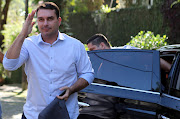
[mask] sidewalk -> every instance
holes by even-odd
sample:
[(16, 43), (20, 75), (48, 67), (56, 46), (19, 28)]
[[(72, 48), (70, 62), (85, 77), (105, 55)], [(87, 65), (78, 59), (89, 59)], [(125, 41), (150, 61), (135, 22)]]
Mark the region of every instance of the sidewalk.
[(22, 92), (21, 91), (21, 84), (9, 84), (11, 85), (6, 85), (0, 86), (0, 98), (2, 110), (2, 119), (21, 119), (22, 114), (23, 110), (23, 106), (25, 102), (26, 93), (27, 93), (26, 91)]

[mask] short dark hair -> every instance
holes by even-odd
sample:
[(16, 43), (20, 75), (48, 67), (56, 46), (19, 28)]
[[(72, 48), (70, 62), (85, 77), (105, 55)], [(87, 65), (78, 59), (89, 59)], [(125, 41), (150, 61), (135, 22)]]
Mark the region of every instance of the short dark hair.
[(55, 3), (51, 2), (43, 2), (43, 3), (39, 5), (36, 11), (37, 14), (39, 10), (42, 9), (48, 9), (55, 10), (55, 13), (58, 19), (60, 15), (60, 11), (59, 8)]
[(94, 35), (88, 39), (86, 44), (92, 43), (94, 45), (99, 46), (102, 41), (106, 46), (110, 47), (110, 43), (109, 43), (107, 38), (102, 34), (96, 34)]

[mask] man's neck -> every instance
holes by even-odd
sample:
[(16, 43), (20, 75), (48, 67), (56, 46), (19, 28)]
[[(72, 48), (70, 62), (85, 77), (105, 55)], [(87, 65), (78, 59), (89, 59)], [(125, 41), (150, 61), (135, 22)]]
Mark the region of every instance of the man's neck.
[(47, 43), (53, 44), (57, 39), (58, 37), (58, 33), (57, 35), (49, 36), (42, 36), (43, 41)]

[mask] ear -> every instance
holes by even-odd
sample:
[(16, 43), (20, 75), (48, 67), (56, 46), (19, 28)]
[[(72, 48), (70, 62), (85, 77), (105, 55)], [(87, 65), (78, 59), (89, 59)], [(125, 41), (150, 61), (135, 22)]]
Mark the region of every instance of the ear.
[(102, 50), (106, 48), (106, 46), (103, 41), (102, 43), (101, 41), (100, 46)]
[(61, 25), (61, 21), (62, 21), (61, 17), (58, 18), (59, 26)]

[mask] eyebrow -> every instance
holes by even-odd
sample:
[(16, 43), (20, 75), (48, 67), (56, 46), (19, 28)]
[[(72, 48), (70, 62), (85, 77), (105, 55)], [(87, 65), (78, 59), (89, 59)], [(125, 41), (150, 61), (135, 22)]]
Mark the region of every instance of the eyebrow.
[[(48, 16), (50, 17), (46, 17), (49, 18), (54, 18), (54, 16)], [(45, 18), (43, 17), (36, 17), (39, 18)]]

